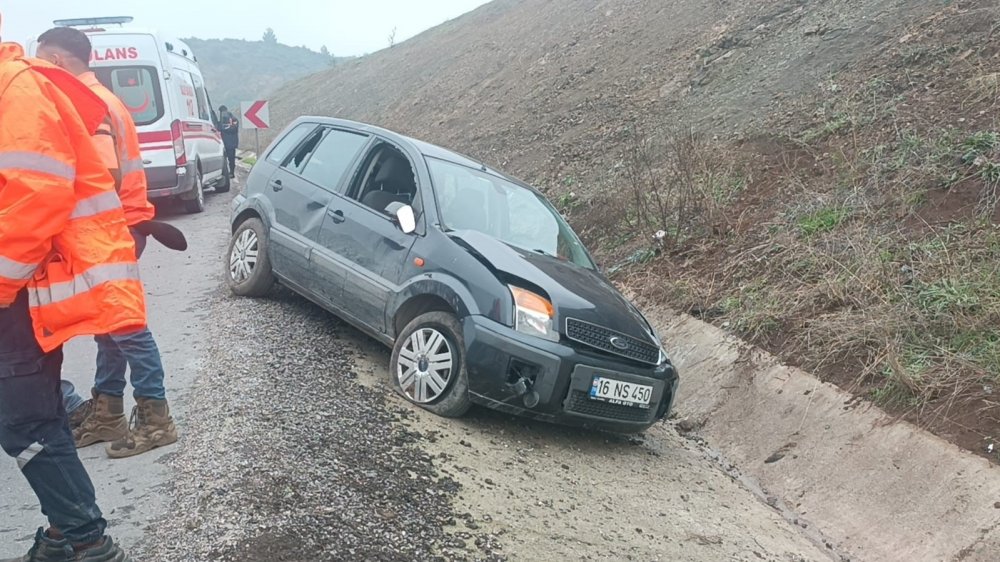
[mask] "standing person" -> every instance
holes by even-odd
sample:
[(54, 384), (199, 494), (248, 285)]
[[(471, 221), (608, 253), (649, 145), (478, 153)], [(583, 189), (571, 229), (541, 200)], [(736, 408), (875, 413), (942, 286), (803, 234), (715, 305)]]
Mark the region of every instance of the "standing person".
[(51, 527), (37, 530), (34, 544), (27, 555), (4, 562), (124, 562), (131, 559), (105, 532), (107, 524), (96, 502), (94, 487), (76, 452), (59, 391), (63, 343), (78, 335), (136, 330), (145, 325), (145, 303), (134, 248), (110, 174), (102, 164), (91, 137), (107, 114), (107, 108), (95, 94), (66, 72), (43, 62), (26, 60), (20, 45), (0, 42), (0, 447), (14, 459), (35, 493)]
[[(91, 401), (85, 402), (76, 393), (71, 383), (63, 381), (64, 402), (76, 427), (73, 431), (77, 446), (82, 447), (101, 442), (109, 442), (106, 453), (113, 458), (125, 458), (176, 442), (178, 437), (165, 395), (163, 364), (156, 342), (148, 328), (129, 333), (95, 336), (98, 347), (97, 367)], [(118, 193), (125, 211), (126, 220), (135, 241), (137, 258), (142, 255), (147, 237), (134, 227), (154, 218), (155, 210), (147, 198), (147, 185), (136, 127), (129, 111), (115, 95), (100, 83), (88, 64), (92, 46), (86, 34), (74, 28), (57, 27), (43, 33), (38, 40), (37, 56), (72, 73), (104, 101), (109, 109), (111, 136), (100, 133), (94, 137), (106, 166), (116, 179)], [(133, 411), (131, 428), (124, 414), (125, 373), (129, 367), (137, 405)]]
[(219, 109), (220, 128), (225, 152), (225, 156), (229, 164), (229, 168), (230, 178), (235, 178), (236, 162), (236, 151), (239, 145), (239, 120), (228, 110), (227, 106), (222, 105)]

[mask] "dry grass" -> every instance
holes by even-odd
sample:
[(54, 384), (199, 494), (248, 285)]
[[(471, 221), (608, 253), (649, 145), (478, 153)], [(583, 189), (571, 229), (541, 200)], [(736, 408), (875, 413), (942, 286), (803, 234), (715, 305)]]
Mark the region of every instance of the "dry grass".
[[(731, 157), (736, 153), (687, 133), (666, 135), (660, 139), (637, 136), (623, 162), (622, 184), (627, 204), (604, 216), (604, 232), (629, 231), (632, 240), (621, 258), (620, 281), (671, 300), (808, 369), (839, 376), (838, 382), (893, 410), (912, 414), (927, 423), (969, 415), (972, 407), (983, 409), (972, 415), (996, 415), (996, 404), (989, 399), (994, 387), (1000, 388), (1000, 229), (992, 223), (1000, 196), (1000, 136), (992, 130), (933, 126), (933, 118), (912, 112), (894, 84), (875, 79), (828, 99), (816, 113), (814, 125), (792, 138), (797, 151), (805, 153), (811, 166), (795, 166), (782, 155), (773, 157), (764, 188), (773, 197), (750, 208), (740, 198), (751, 176), (747, 162)], [(953, 200), (972, 185), (969, 208), (928, 220), (936, 206)], [(666, 234), (658, 247), (649, 237), (659, 229)], [(983, 96), (990, 81), (976, 81), (978, 95)], [(668, 256), (647, 267), (658, 252)], [(757, 223), (746, 220), (751, 211)]]
[(619, 172), (604, 179), (602, 188), (585, 200), (578, 200), (573, 193), (564, 194), (557, 202), (562, 210), (572, 221), (586, 242), (608, 261), (611, 273), (616, 274), (635, 266), (647, 264), (662, 253), (696, 252), (695, 247), (707, 241), (725, 238), (738, 227), (741, 217), (729, 211), (751, 180), (746, 164), (731, 157), (719, 158), (724, 146), (705, 139), (687, 129), (677, 131), (650, 135), (635, 130), (631, 132), (624, 155), (616, 168)]

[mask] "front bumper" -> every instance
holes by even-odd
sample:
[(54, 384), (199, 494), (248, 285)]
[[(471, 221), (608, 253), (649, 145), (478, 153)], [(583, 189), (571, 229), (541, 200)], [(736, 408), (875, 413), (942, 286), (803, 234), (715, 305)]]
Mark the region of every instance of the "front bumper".
[[(550, 422), (627, 432), (642, 431), (666, 415), (672, 406), (678, 383), (677, 373), (669, 362), (653, 367), (560, 343), (550, 342), (521, 334), (512, 329), (481, 316), (471, 316), (463, 320), (463, 326), (470, 393), (474, 402), (500, 411)], [(594, 375), (606, 375), (619, 380), (653, 386), (652, 398), (648, 409), (590, 400), (589, 393)], [(522, 377), (531, 380), (530, 389), (537, 394), (537, 405), (514, 384)]]

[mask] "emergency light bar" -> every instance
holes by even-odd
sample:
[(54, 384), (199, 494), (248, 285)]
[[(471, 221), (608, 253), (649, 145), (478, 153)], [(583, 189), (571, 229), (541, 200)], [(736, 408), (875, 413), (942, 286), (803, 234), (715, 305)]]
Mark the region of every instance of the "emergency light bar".
[(135, 19), (130, 16), (120, 16), (116, 17), (85, 18), (56, 20), (53, 21), (54, 26), (65, 27), (94, 26), (99, 25), (115, 24), (120, 25), (130, 23)]

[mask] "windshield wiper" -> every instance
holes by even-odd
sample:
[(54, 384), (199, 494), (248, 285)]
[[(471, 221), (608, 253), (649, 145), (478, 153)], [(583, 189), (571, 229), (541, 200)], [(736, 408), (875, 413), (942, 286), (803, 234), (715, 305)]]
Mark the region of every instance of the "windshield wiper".
[(531, 251), (538, 254), (548, 257), (554, 258), (557, 259), (561, 259), (561, 258), (546, 251), (541, 249), (532, 249)]

